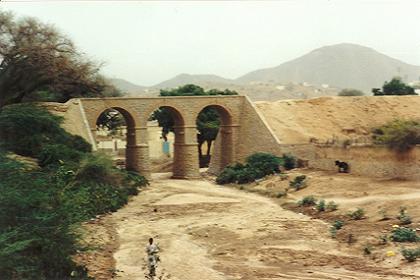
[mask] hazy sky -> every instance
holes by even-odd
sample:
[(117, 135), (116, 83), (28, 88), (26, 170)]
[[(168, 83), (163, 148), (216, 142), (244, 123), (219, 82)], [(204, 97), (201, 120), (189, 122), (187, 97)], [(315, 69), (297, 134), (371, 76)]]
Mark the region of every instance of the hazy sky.
[(17, 16), (27, 15), (36, 17), (45, 22), (53, 24), (72, 39), (81, 50), (94, 59), (106, 62), (103, 73), (111, 77), (119, 77), (141, 85), (152, 85), (181, 73), (200, 74), (215, 74), (230, 78), (235, 78), (255, 69), (275, 66), (304, 54), (318, 47), (346, 42), (359, 44), (367, 46), (411, 64), (420, 64), (420, 1), (390, 1), (322, 0), (298, 1), (223, 2), (219, 1), (198, 2), (96, 1), (0, 1), (0, 7), (4, 10), (14, 11)]

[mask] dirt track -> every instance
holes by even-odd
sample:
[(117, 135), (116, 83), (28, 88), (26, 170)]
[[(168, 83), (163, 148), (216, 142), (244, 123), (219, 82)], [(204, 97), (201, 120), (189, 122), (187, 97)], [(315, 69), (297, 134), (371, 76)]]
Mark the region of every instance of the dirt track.
[(404, 275), (389, 267), (382, 267), (359, 254), (355, 255), (348, 248), (330, 237), (328, 224), (320, 220), (310, 218), (284, 209), (270, 199), (254, 194), (215, 185), (205, 181), (189, 181), (160, 179), (154, 181), (150, 187), (137, 196), (125, 207), (110, 217), (117, 230), (120, 245), (114, 255), (116, 261), (117, 279), (145, 279), (145, 255), (144, 250), (147, 240), (151, 236), (155, 237), (162, 251), (158, 274), (164, 279), (194, 280), (203, 279), (375, 279), (416, 279), (415, 275)]

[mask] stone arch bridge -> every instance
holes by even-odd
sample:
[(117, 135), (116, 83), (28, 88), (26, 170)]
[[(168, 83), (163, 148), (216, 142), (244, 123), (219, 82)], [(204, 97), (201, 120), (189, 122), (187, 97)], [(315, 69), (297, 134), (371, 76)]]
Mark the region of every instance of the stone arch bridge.
[(184, 96), (182, 97), (155, 97), (141, 98), (129, 97), (107, 98), (90, 98), (72, 99), (64, 104), (51, 103), (46, 105), (52, 111), (65, 117), (64, 128), (70, 132), (84, 137), (96, 150), (96, 122), (101, 113), (110, 108), (118, 110), (125, 118), (127, 127), (126, 167), (139, 172), (149, 178), (150, 173), (149, 152), (147, 138), (147, 122), (150, 116), (156, 109), (167, 108), (171, 113), (175, 123), (174, 129), (175, 133), (173, 178), (199, 178), (199, 166), (196, 119), (201, 110), (207, 107), (211, 107), (217, 110), (221, 118), (221, 126), (215, 142), (214, 149), (209, 168), (211, 172), (216, 173), (229, 164), (242, 161), (249, 155), (255, 152), (266, 152), (277, 153), (279, 148), (279, 141), (272, 132), (263, 118), (258, 112), (250, 100), (245, 96)]

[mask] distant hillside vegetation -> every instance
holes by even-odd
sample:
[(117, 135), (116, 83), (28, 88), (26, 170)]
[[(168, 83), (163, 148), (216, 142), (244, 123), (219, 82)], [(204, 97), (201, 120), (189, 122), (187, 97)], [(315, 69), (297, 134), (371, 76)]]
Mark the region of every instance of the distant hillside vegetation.
[(153, 86), (153, 88), (163, 89), (164, 88), (173, 88), (187, 84), (196, 84), (201, 86), (205, 86), (207, 84), (223, 84), (227, 85), (235, 83), (233, 80), (228, 79), (215, 75), (193, 75), (184, 73), (176, 76), (170, 79)]

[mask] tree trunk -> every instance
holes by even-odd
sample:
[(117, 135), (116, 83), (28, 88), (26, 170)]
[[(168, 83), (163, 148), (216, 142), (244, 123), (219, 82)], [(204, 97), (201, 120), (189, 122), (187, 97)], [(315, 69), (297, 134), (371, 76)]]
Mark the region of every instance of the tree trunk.
[(199, 142), (198, 145), (199, 158), (201, 159), (202, 157), (202, 146), (203, 142)]
[(211, 140), (207, 140), (207, 156), (210, 156), (210, 152), (212, 144), (213, 141)]

